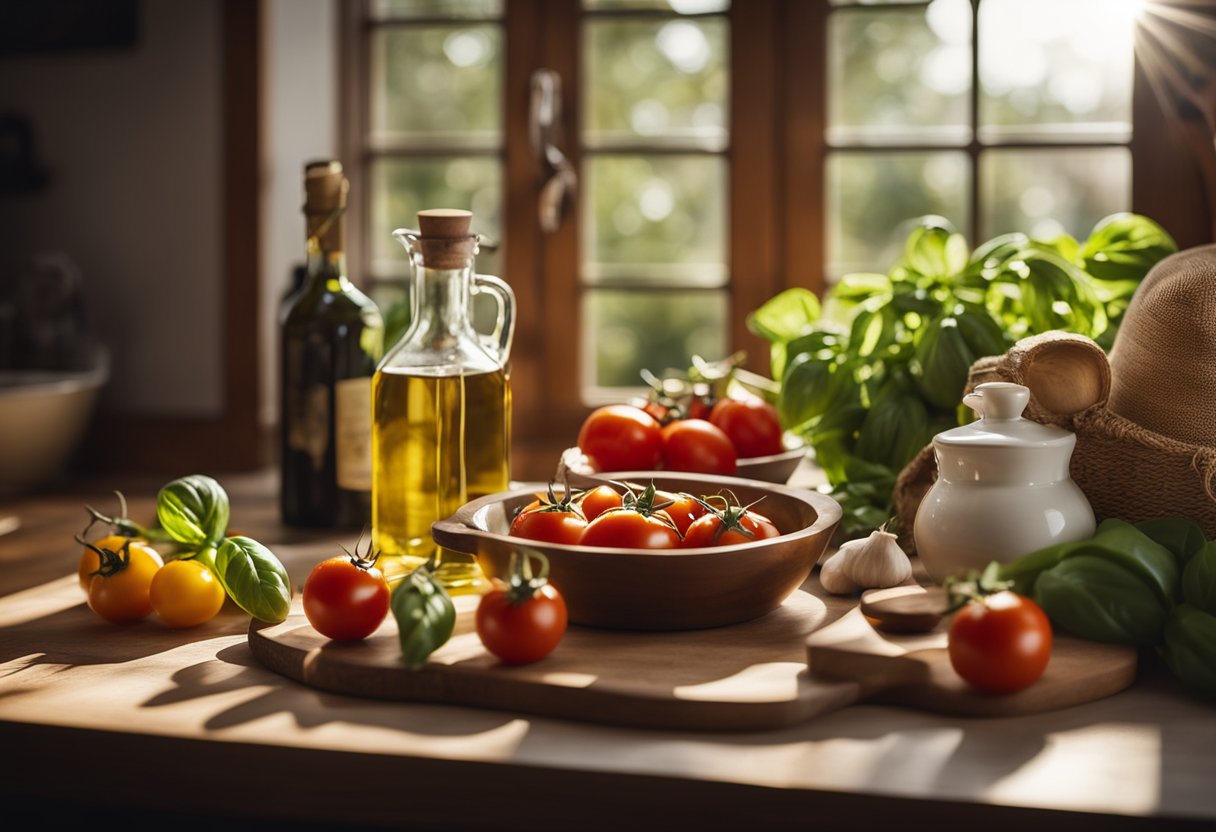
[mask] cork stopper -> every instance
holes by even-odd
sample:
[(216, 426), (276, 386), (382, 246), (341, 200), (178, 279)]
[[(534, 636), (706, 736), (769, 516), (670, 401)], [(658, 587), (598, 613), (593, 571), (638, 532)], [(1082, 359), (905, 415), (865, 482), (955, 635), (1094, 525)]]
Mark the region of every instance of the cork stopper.
[(309, 238), (318, 237), (322, 248), (328, 251), (342, 251), (344, 247), (342, 218), (345, 210), (349, 183), (344, 175), (341, 163), (335, 160), (322, 160), (308, 163), (305, 167), (305, 204), (304, 208)]
[(477, 235), (471, 232), (472, 213), (466, 210), (454, 209), (428, 209), (418, 212), (419, 233), (418, 242), (424, 265), (436, 269), (458, 269), (468, 266), (477, 251)]

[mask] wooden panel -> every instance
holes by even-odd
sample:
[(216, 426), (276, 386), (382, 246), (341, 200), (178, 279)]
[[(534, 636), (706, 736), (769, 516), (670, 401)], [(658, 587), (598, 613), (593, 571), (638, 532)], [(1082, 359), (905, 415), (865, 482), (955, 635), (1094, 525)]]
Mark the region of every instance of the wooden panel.
[(784, 51), (783, 117), (784, 125), (783, 148), (784, 174), (781, 178), (784, 210), (782, 228), (786, 286), (804, 286), (822, 295), (825, 285), (825, 185), (824, 181), (827, 71), (826, 60), (826, 29), (829, 6), (826, 2), (796, 2), (785, 5), (780, 34)]

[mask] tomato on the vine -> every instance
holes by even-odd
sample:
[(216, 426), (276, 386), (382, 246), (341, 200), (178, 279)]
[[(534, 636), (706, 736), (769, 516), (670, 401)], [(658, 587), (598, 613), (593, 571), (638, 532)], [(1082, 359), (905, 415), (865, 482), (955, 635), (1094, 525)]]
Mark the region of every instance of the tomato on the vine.
[(596, 410), (589, 415), (581, 427), (578, 438), (578, 446), (597, 471), (653, 470), (660, 461), (661, 429), (659, 422), (644, 410), (630, 405), (609, 405)]
[(329, 558), (317, 564), (306, 579), (302, 593), (304, 611), (311, 625), (321, 634), (336, 641), (353, 641), (365, 638), (376, 630), (388, 614), (390, 603), (390, 590), (382, 572), (375, 566), (378, 552), (359, 553), (357, 544), (355, 552)]
[(727, 435), (740, 457), (755, 457), (779, 454), (784, 450), (782, 442), (782, 431), (776, 408), (761, 399), (753, 397), (748, 399), (725, 398), (718, 400), (709, 416), (709, 421)]
[(654, 505), (662, 507), (662, 511), (670, 517), (682, 536), (686, 534), (689, 527), (697, 519), (705, 514), (706, 509), (696, 498), (689, 494), (663, 491), (656, 491)]
[(170, 562), (155, 573), (150, 586), (150, 601), (153, 609), (168, 626), (175, 628), (185, 628), (200, 625), (212, 619), (221, 609), (227, 596), (221, 583), (212, 571), (205, 565), (194, 560), (179, 560)]
[(513, 536), (553, 543), (574, 545), (578, 543), (589, 522), (569, 493), (560, 501), (556, 497), (550, 484), (547, 499), (542, 497), (525, 507), (513, 520), (509, 528), (509, 534)]
[(661, 430), (662, 458), (665, 469), (677, 471), (729, 475), (735, 474), (737, 469), (737, 453), (728, 436), (710, 422), (699, 419), (688, 419), (670, 423)]
[(1026, 688), (1040, 678), (1049, 663), (1052, 645), (1052, 631), (1050, 621), (1040, 606), (1030, 599), (1006, 590), (969, 602), (956, 613), (948, 632), (948, 654), (953, 668), (963, 679), (981, 691), (998, 694), (1010, 693)]
[(622, 496), (612, 486), (603, 485), (587, 491), (579, 498), (579, 506), (588, 523), (609, 509), (622, 507)]
[[(81, 554), (78, 570), (78, 581), (81, 588), (87, 595), (92, 577), (98, 570), (102, 560), (95, 550), (86, 545)], [(118, 553), (124, 543), (132, 538), (117, 534), (111, 534), (92, 542), (92, 546), (101, 549), (109, 549)], [(135, 541), (162, 567), (164, 563), (159, 553), (149, 545), (140, 541)]]
[[(89, 548), (98, 558), (98, 568), (90, 578), (87, 598), (88, 606), (99, 616), (109, 621), (118, 623), (140, 620), (151, 613), (150, 588), (155, 575), (163, 563), (158, 553), (149, 546), (130, 538), (120, 538), (121, 542), (116, 548), (106, 545), (89, 544), (78, 536), (77, 541)], [(104, 538), (97, 543), (104, 543), (111, 538)]]
[(587, 526), (580, 543), (587, 546), (644, 549), (664, 549), (679, 548), (680, 534), (673, 520), (665, 511), (655, 509), (660, 503), (654, 486), (652, 482), (640, 495), (631, 491), (623, 497), (623, 507), (606, 510)]
[[(486, 649), (507, 664), (523, 664), (537, 661), (549, 654), (559, 643), (567, 627), (568, 619), (565, 601), (555, 587), (547, 582), (548, 562), (541, 553), (529, 552), (522, 559), (516, 554), (512, 554), (511, 571), (509, 582), (496, 581), (493, 589), (482, 597), (477, 608), (475, 621), (478, 635)], [(527, 560), (530, 556), (541, 561), (541, 573), (535, 577), (528, 575)]]
[(732, 545), (777, 537), (781, 533), (770, 519), (744, 506), (732, 505), (728, 503), (725, 507), (709, 510), (689, 526), (683, 541), (684, 548), (694, 548)]

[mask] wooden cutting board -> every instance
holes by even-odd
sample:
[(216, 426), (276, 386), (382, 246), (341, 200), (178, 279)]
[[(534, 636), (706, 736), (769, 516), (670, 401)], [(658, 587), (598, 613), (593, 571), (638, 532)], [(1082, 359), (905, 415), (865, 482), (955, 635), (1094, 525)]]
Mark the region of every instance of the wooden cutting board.
[[(332, 643), (314, 631), (296, 605), (292, 615), (279, 625), (252, 622), (248, 639), (253, 653), (268, 668), (318, 689), (375, 698), (474, 706), (608, 724), (681, 730), (740, 731), (772, 729), (796, 724), (871, 697), (947, 713), (1000, 715), (1050, 709), (1103, 697), (1131, 684), (1135, 669), (1134, 650), (1059, 639), (1048, 673), (1030, 691), (1001, 698), (972, 695), (934, 653), (944, 654), (944, 636), (887, 636), (876, 633), (858, 609), (819, 630), (832, 616), (824, 601), (800, 589), (775, 611), (752, 622), (717, 629), (658, 633), (609, 631), (572, 626), (555, 652), (538, 664), (506, 667), (483, 649), (472, 625), (477, 597), (456, 597), (458, 616), (455, 633), (422, 670), (408, 671), (401, 663), (395, 623), (390, 619), (368, 640), (351, 644)], [(822, 667), (808, 673), (807, 653)]]

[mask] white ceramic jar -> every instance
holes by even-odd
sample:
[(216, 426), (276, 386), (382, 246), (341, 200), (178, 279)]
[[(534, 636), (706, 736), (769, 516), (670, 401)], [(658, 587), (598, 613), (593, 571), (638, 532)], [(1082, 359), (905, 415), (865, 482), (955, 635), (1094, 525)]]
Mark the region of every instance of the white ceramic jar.
[(1029, 389), (1021, 385), (1003, 382), (979, 384), (974, 392), (965, 396), (963, 402), (982, 416), (977, 422), (939, 433), (933, 441), (939, 476), (920, 505), (914, 524), (915, 547), (931, 579), (941, 584), (948, 576), (984, 568), (991, 560), (1006, 562), (1049, 545), (1087, 538), (1095, 532), (1095, 517), (1086, 497), (1069, 475), (1069, 463), (1077, 439), (1073, 433), (1058, 427), (1039, 424), (1020, 416), (1029, 400)]

